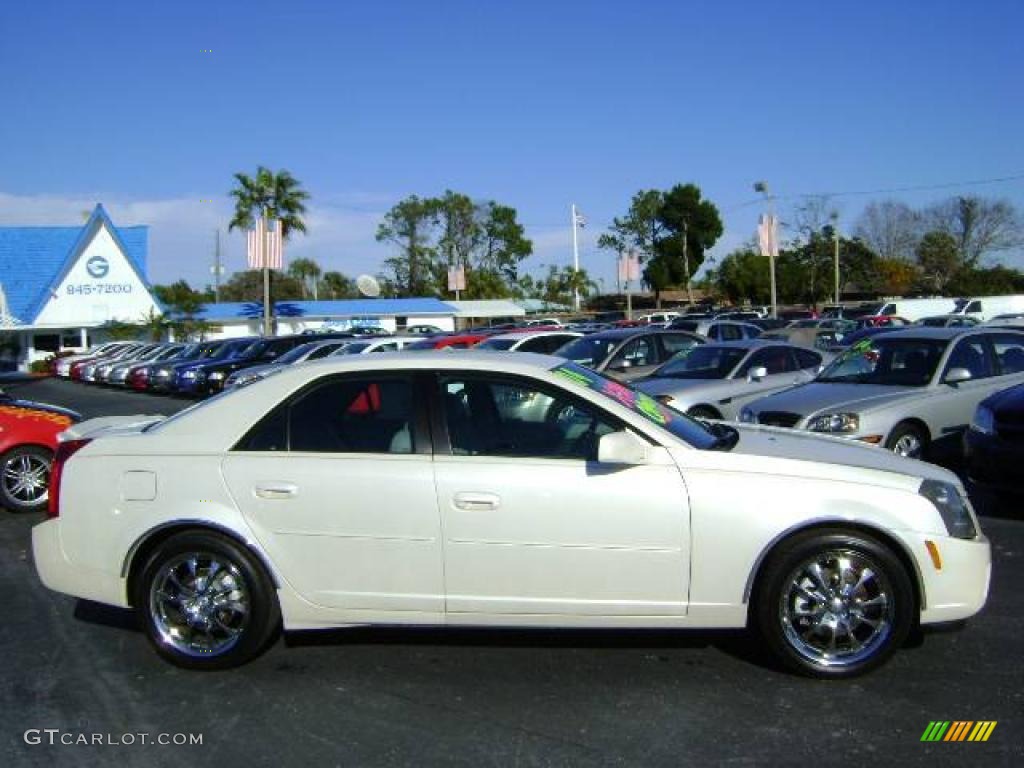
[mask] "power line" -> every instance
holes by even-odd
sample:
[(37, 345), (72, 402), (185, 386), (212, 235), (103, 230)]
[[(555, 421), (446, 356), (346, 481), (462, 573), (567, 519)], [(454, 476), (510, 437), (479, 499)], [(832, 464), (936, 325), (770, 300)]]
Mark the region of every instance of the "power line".
[[(925, 185), (910, 185), (869, 190), (836, 192), (798, 193), (786, 195), (775, 195), (775, 200), (786, 200), (803, 199), (817, 197), (845, 197), (921, 191), (927, 191), (1002, 183), (1024, 180), (1024, 174), (1017, 174), (1009, 176)], [(736, 205), (723, 210), (727, 213), (764, 202), (763, 198), (759, 197)]]

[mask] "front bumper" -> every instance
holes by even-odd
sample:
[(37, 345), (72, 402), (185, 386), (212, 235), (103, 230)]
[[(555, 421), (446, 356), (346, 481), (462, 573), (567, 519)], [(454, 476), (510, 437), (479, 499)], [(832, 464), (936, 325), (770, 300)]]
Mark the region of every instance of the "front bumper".
[[(920, 621), (922, 625), (956, 621), (969, 618), (979, 612), (986, 603), (991, 577), (991, 550), (989, 540), (982, 535), (972, 540), (943, 537), (921, 534), (916, 544), (924, 601)], [(925, 540), (933, 541), (941, 556), (942, 568), (936, 570), (927, 553)]]
[(45, 586), (54, 591), (80, 598), (111, 605), (128, 607), (125, 580), (118, 576), (76, 565), (68, 560), (61, 543), (59, 518), (37, 524), (32, 530), (33, 561), (40, 579)]
[(1024, 465), (1024, 444), (1005, 440), (997, 435), (984, 434), (970, 428), (964, 434), (963, 443), (967, 473), (972, 483), (991, 491), (1024, 495), (1024, 476), (1020, 470)]

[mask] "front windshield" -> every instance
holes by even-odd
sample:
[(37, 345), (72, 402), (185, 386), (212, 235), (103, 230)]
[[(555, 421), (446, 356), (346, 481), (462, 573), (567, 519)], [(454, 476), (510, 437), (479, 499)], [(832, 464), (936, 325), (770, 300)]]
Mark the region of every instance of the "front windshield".
[(618, 340), (614, 338), (584, 337), (567, 344), (557, 350), (553, 354), (559, 357), (565, 358), (581, 365), (592, 367), (600, 365), (608, 356)]
[(723, 437), (715, 434), (702, 423), (678, 411), (663, 405), (653, 398), (585, 367), (569, 362), (560, 365), (552, 370), (554, 374), (564, 378), (575, 385), (597, 393), (625, 407), (698, 449), (707, 450), (731, 446), (735, 443), (730, 439), (727, 446), (722, 444)]
[(479, 343), (476, 348), (481, 350), (500, 351), (508, 350), (516, 343), (517, 339), (504, 339), (492, 338)]
[(652, 373), (652, 377), (663, 377), (685, 379), (724, 379), (736, 366), (748, 351), (744, 348), (709, 345), (695, 345), (678, 353), (666, 363)]
[(924, 387), (931, 381), (948, 342), (944, 340), (902, 338), (896, 339), (882, 335), (864, 339), (851, 347), (834, 360), (817, 378), (817, 382), (887, 385)]

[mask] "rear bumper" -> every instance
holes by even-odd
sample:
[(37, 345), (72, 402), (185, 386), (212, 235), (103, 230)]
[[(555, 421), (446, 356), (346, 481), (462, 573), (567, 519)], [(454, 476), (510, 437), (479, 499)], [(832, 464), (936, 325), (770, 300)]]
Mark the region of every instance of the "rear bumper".
[(76, 597), (116, 606), (128, 607), (125, 580), (117, 576), (76, 565), (69, 561), (63, 549), (60, 536), (60, 520), (56, 519), (37, 524), (32, 530), (32, 544), (34, 564), (40, 579), (44, 585), (51, 590)]

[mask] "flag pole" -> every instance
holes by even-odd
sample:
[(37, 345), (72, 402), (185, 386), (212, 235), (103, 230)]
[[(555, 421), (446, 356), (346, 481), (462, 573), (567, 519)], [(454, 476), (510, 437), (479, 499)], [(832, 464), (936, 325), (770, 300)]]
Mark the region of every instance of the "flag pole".
[[(571, 217), (573, 256), (574, 271), (578, 276), (579, 270), (578, 238), (577, 235), (577, 212), (575, 204), (571, 204)], [(580, 296), (578, 286), (574, 281), (574, 308), (577, 313), (580, 309)]]
[(261, 244), (263, 273), (263, 335), (267, 337), (271, 336), (271, 316), (270, 293), (270, 272), (268, 254), (269, 244), (268, 220), (265, 211), (262, 218), (263, 225), (262, 240)]

